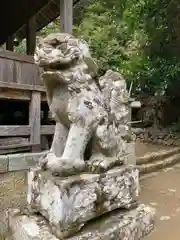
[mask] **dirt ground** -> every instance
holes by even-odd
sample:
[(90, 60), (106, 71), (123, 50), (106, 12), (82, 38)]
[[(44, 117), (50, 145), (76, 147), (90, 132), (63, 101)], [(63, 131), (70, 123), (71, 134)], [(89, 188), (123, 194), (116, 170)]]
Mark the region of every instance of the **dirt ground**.
[[(165, 169), (157, 173), (153, 173), (144, 177), (140, 182), (141, 191), (140, 198), (140, 202), (150, 205), (156, 209), (156, 224), (155, 229), (150, 235), (145, 238), (145, 240), (180, 240), (180, 179), (180, 164), (179, 164), (171, 168)], [(165, 146), (155, 145), (148, 143), (144, 143), (136, 142), (136, 156), (142, 156), (147, 153), (161, 150), (165, 149), (169, 149), (172, 147)]]
[(180, 165), (177, 165), (171, 168), (160, 171), (162, 172), (152, 174), (148, 177), (143, 179), (140, 183), (141, 187), (141, 194), (140, 199), (142, 203), (148, 204), (156, 208), (156, 226), (154, 231), (149, 236), (144, 239), (147, 240), (180, 240), (180, 186), (179, 182), (180, 176)]
[(4, 174), (0, 174), (0, 240), (4, 240), (4, 233), (6, 233), (7, 229), (7, 217), (5, 213), (5, 211), (9, 208), (14, 208), (23, 207), (25, 203), (26, 197), (27, 182), (26, 181), (26, 172), (20, 171), (22, 172), (13, 172)]

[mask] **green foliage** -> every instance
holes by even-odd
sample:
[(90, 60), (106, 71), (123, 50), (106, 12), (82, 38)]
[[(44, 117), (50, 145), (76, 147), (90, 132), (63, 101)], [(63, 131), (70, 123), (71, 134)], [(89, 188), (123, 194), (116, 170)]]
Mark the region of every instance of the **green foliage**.
[(15, 47), (14, 51), (20, 53), (26, 53), (26, 46), (24, 42), (24, 40), (19, 46)]
[(177, 23), (179, 11), (176, 9), (180, 4), (177, 0), (121, 0), (100, 0), (90, 6), (80, 26), (76, 29), (76, 33), (86, 39), (90, 45), (94, 57), (98, 62), (102, 73), (109, 68), (119, 71), (126, 77), (129, 82), (134, 81), (133, 87), (152, 94), (161, 94), (173, 93), (169, 89), (177, 89), (180, 77), (180, 66), (178, 44), (178, 30), (173, 26), (180, 26), (180, 21)]
[[(129, 83), (133, 82), (134, 91), (140, 90), (155, 95), (161, 95), (165, 94), (179, 96), (180, 94), (179, 88), (180, 70), (180, 22), (179, 18), (180, 10), (180, 0), (97, 0), (87, 8), (83, 20), (79, 26), (74, 26), (74, 32), (78, 37), (82, 37), (89, 43), (92, 54), (100, 68), (100, 74), (104, 73), (107, 69), (112, 69), (122, 73)], [(39, 32), (39, 37), (44, 37), (53, 32), (59, 32), (59, 20), (55, 20)], [(25, 45), (22, 44), (15, 49), (20, 52), (25, 52)]]
[(89, 44), (94, 57), (97, 61), (100, 68), (100, 72), (103, 72), (109, 68), (122, 72), (130, 80), (138, 80), (139, 77), (134, 78), (135, 74), (133, 73), (135, 72), (139, 74), (144, 57), (141, 51), (141, 46), (144, 42), (145, 36), (143, 36), (143, 30), (141, 34), (132, 28), (130, 28), (125, 20), (123, 15), (125, 7), (125, 1), (119, 1), (116, 0), (112, 1), (100, 1), (90, 6), (82, 22), (76, 31), (77, 35), (85, 39)]
[(60, 28), (59, 23), (56, 19), (55, 21), (50, 23), (40, 31), (38, 35), (43, 38), (45, 37), (50, 33), (55, 33), (60, 31)]

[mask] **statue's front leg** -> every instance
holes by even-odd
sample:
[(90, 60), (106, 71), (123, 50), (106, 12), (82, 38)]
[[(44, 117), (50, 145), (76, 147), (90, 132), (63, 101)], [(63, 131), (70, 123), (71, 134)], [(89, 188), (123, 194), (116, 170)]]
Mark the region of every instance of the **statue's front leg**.
[(40, 165), (41, 167), (46, 169), (47, 168), (52, 168), (53, 164), (55, 167), (57, 164), (58, 158), (62, 156), (65, 146), (68, 134), (68, 130), (64, 125), (59, 122), (57, 122), (55, 126), (55, 130), (52, 144), (49, 152), (41, 159), (40, 160)]
[(85, 126), (84, 126), (77, 122), (78, 123), (72, 123), (69, 132), (64, 151), (61, 157), (56, 158), (56, 162), (53, 163), (53, 165), (49, 166), (53, 173), (58, 175), (61, 176), (66, 176), (75, 174), (78, 172), (82, 172), (84, 169), (85, 165), (84, 158), (84, 154), (86, 146), (90, 139), (92, 134), (92, 130), (90, 126), (89, 125)]
[(55, 131), (54, 135), (53, 140), (50, 151), (51, 152), (57, 157), (61, 157), (63, 153), (65, 146), (68, 134), (68, 130), (65, 126), (58, 122), (57, 122), (55, 126)]
[(92, 104), (89, 100), (89, 103), (81, 94), (80, 97), (72, 100), (69, 105), (69, 119), (71, 123), (66, 143), (62, 156), (58, 158), (57, 164), (51, 167), (52, 171), (60, 176), (67, 176), (75, 174), (84, 170), (85, 166), (84, 158), (84, 154), (86, 147), (92, 136), (102, 116), (102, 114), (97, 106)]

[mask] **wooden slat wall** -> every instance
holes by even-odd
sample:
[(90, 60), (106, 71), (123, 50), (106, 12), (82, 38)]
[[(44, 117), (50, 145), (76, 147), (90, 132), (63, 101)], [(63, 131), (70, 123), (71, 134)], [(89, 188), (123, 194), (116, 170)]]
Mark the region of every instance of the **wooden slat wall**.
[(0, 137), (26, 136), (30, 138), (30, 145), (28, 145), (29, 148), (31, 144), (31, 151), (39, 151), (41, 150), (40, 146), (41, 142), (41, 135), (52, 135), (54, 132), (54, 126), (41, 126), (40, 122), (41, 106), (41, 102), (46, 101), (46, 95), (44, 86), (40, 79), (40, 73), (41, 69), (35, 64), (32, 56), (17, 53), (3, 50), (0, 50), (0, 99), (10, 99), (28, 101), (29, 103), (29, 126), (0, 126)]
[[(31, 127), (33, 127), (29, 125), (25, 126), (23, 125), (19, 126), (17, 125), (11, 126), (1, 126), (0, 124), (0, 137), (10, 137), (17, 136), (15, 137), (22, 136), (30, 136), (31, 132)], [(52, 125), (42, 125), (40, 129), (40, 134), (43, 135), (50, 135), (54, 134), (54, 126)]]
[(11, 52), (4, 50), (0, 52), (0, 82), (12, 83), (30, 85), (43, 86), (43, 84), (41, 80), (40, 79), (40, 72), (39, 68), (35, 63), (34, 65), (33, 58), (29, 56), (22, 54)]

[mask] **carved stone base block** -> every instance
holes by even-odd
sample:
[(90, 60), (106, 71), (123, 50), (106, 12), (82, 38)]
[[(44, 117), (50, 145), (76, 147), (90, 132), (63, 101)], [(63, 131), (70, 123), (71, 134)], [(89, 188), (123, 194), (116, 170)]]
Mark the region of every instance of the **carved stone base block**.
[[(110, 213), (100, 217), (96, 220), (90, 222), (78, 233), (74, 236), (66, 239), (68, 240), (118, 240), (126, 239), (131, 240), (138, 240), (149, 234), (154, 228), (155, 213), (154, 209), (151, 208), (142, 204), (136, 208), (132, 210), (128, 211), (116, 210)], [(46, 220), (42, 217), (34, 215), (23, 215), (22, 213), (15, 211), (10, 211), (9, 216), (9, 222), (11, 235), (11, 239), (16, 240), (59, 240), (51, 232)]]
[(53, 177), (50, 171), (35, 170), (31, 170), (28, 175), (28, 203), (34, 211), (42, 214), (48, 221), (52, 228), (52, 231), (58, 233), (58, 238), (70, 236), (82, 228), (87, 221), (118, 208), (124, 208), (128, 209), (137, 204), (138, 191), (139, 187), (138, 171), (136, 167), (132, 166), (123, 166), (121, 167), (112, 169), (103, 174), (84, 174), (72, 176), (67, 178)]

